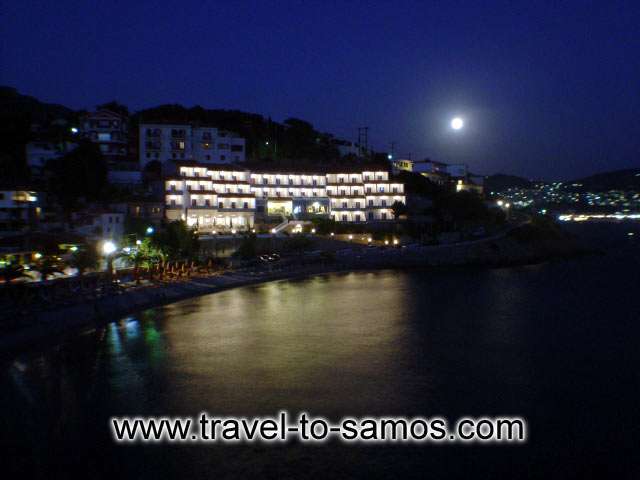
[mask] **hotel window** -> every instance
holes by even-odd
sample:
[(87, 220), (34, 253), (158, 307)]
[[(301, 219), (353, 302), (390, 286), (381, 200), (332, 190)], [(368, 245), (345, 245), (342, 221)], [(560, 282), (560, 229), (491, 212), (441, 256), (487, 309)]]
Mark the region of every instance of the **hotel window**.
[(374, 205), (374, 203), (372, 199), (368, 200), (368, 205), (371, 207), (375, 206)]
[(386, 199), (382, 199), (381, 202), (381, 206), (386, 206), (387, 202), (386, 203)]
[(344, 178), (341, 177), (337, 180), (339, 180), (339, 183), (344, 183)]
[(355, 205), (356, 208), (360, 208), (360, 202), (356, 202)]
[(209, 207), (210, 205), (210, 201), (209, 199), (205, 199), (205, 206)]
[(396, 187), (393, 188), (393, 193), (398, 193), (398, 188)]
[(246, 209), (250, 208), (249, 207), (248, 202), (244, 202), (243, 204), (243, 208)]
[(317, 186), (317, 179), (313, 179), (312, 184), (314, 185), (312, 186)]
[(346, 216), (348, 215), (344, 214), (342, 216), (342, 221), (345, 222), (346, 222), (348, 217)]
[(347, 202), (342, 202), (342, 208), (347, 208)]
[(176, 206), (176, 201), (175, 199), (171, 199), (170, 204), (171, 202), (171, 206)]
[(218, 206), (221, 210), (222, 208), (223, 210), (224, 206), (223, 202), (219, 202)]
[(355, 220), (356, 222), (360, 222), (361, 220), (361, 216), (358, 214), (355, 215)]
[(386, 212), (382, 212), (381, 216), (382, 220), (386, 220), (387, 218), (387, 214)]
[(211, 160), (211, 156), (210, 155), (206, 155), (206, 160), (209, 160), (207, 161)]
[(197, 200), (193, 199), (192, 198), (191, 203), (192, 207), (196, 207), (197, 205)]
[(385, 191), (384, 187), (382, 186), (380, 187), (379, 188), (379, 192), (384, 193)]
[(372, 193), (372, 191), (371, 187), (367, 187), (367, 190), (366, 188), (367, 193)]
[(232, 202), (231, 204), (231, 208), (234, 209), (236, 208), (236, 202)]
[(221, 155), (220, 158), (221, 161), (224, 161), (226, 159), (225, 155)]
[(374, 218), (373, 212), (369, 212), (368, 214), (368, 218), (369, 220), (373, 220)]

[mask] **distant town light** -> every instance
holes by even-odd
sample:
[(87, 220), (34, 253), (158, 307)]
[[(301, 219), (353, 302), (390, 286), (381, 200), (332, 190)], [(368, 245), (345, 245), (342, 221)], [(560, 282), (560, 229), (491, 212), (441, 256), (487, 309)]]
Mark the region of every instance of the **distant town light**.
[(41, 258), (42, 258), (42, 254), (38, 252), (37, 251), (34, 255), (34, 258), (37, 260)]
[(330, 235), (331, 236), (333, 237), (334, 236), (334, 232), (331, 232)]
[(136, 245), (141, 245), (142, 243), (142, 241), (140, 240), (136, 240)]
[(398, 245), (399, 242), (398, 239), (394, 239), (393, 242), (394, 245)]
[(388, 160), (392, 160), (393, 159), (393, 155), (392, 154), (388, 154)]
[(76, 134), (79, 132), (78, 128), (74, 127), (70, 127), (72, 128), (70, 129), (71, 133)]
[(354, 239), (353, 238), (353, 235), (349, 235), (348, 238), (350, 240)]
[(387, 240), (385, 240), (384, 243), (385, 245), (389, 245), (389, 241)]
[(370, 242), (368, 243), (372, 242), (372, 238), (370, 236), (368, 239), (367, 237), (367, 242)]
[(502, 207), (504, 203), (502, 200), (499, 200), (496, 202), (499, 207)]
[(150, 226), (146, 228), (146, 234), (150, 235), (154, 233), (154, 228), (151, 226)]
[(75, 252), (78, 250), (78, 247), (74, 245), (75, 246), (71, 246), (70, 249), (70, 251)]
[(103, 252), (105, 255), (109, 255), (115, 252), (116, 250), (116, 245), (111, 241), (105, 241), (103, 244), (102, 248)]
[(272, 228), (271, 231), (272, 234), (275, 234), (276, 233), (276, 229), (274, 228)]
[(311, 231), (312, 234), (315, 234), (316, 233), (316, 229), (314, 228), (312, 228)]

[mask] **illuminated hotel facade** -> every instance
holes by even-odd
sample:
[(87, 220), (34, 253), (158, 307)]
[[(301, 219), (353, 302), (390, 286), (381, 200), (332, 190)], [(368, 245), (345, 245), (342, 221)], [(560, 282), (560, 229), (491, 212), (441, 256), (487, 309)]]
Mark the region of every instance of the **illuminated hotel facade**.
[(259, 169), (254, 171), (231, 165), (182, 164), (178, 166), (177, 175), (165, 179), (165, 207), (168, 220), (185, 219), (189, 225), (197, 225), (200, 231), (211, 231), (235, 229), (241, 230), (253, 228), (257, 218), (277, 217), (305, 220), (318, 216), (323, 216), (341, 222), (375, 222), (393, 220), (392, 204), (397, 201), (406, 203), (403, 184), (389, 180), (389, 172), (380, 169), (353, 171), (309, 172)]

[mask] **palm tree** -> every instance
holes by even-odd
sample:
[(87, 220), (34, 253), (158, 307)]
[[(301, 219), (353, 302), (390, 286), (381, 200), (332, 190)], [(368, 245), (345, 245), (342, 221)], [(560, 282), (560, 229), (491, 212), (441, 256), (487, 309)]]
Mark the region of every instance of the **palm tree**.
[(402, 202), (396, 200), (391, 206), (391, 209), (396, 220), (400, 217), (399, 216), (407, 213), (407, 206)]

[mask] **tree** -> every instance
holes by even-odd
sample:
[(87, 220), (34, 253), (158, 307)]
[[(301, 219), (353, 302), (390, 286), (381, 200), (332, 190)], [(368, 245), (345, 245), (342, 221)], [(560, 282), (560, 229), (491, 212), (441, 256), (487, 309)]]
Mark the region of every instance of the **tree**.
[(97, 145), (90, 142), (82, 142), (76, 149), (59, 158), (53, 159), (47, 162), (46, 169), (50, 173), (49, 184), (49, 191), (53, 192), (64, 209), (68, 211), (77, 206), (80, 198), (85, 198), (91, 200), (102, 200), (107, 186), (107, 170), (106, 163)]
[(154, 245), (167, 255), (172, 260), (191, 258), (197, 255), (199, 248), (199, 243), (195, 230), (187, 226), (186, 222), (181, 220), (177, 220), (167, 224), (162, 230), (156, 233), (153, 238)]
[(407, 213), (407, 207), (403, 202), (396, 200), (391, 206), (392, 211), (395, 219), (397, 220), (401, 214), (402, 215), (403, 215)]
[(88, 270), (94, 270), (98, 268), (100, 261), (100, 257), (95, 247), (90, 245), (75, 251), (70, 260), (70, 265), (78, 270), (78, 275), (81, 276)]
[(149, 238), (145, 238), (139, 245), (130, 249), (129, 253), (124, 256), (134, 268), (134, 277), (138, 285), (140, 282), (140, 269), (141, 267), (149, 269), (153, 264), (163, 260), (164, 258), (164, 253), (158, 247), (153, 244)]

